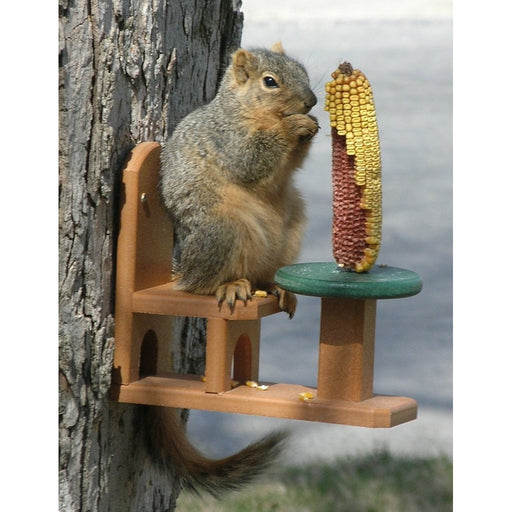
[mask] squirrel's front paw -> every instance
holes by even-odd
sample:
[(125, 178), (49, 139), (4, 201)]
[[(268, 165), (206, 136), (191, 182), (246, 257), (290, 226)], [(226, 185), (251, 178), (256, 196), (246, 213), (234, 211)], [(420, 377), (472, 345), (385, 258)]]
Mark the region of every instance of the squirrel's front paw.
[(301, 142), (309, 142), (318, 131), (319, 127), (317, 119), (313, 116), (305, 114), (294, 114), (287, 117), (286, 119), (290, 126), (290, 132), (294, 134)]
[(250, 282), (246, 279), (240, 279), (235, 281), (222, 284), (217, 289), (215, 293), (218, 302), (219, 308), (220, 308), (225, 300), (230, 309), (231, 313), (233, 313), (235, 305), (236, 299), (242, 300), (245, 304), (247, 301), (252, 299), (251, 288)]

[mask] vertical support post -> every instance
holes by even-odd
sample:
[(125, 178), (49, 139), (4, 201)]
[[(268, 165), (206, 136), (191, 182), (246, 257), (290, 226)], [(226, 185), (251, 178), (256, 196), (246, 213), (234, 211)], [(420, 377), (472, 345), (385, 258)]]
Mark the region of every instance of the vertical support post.
[(205, 391), (212, 393), (221, 393), (231, 389), (231, 352), (229, 349), (230, 342), (228, 334), (228, 321), (221, 318), (209, 318), (207, 324), (206, 344), (205, 385)]
[(260, 320), (232, 321), (221, 318), (209, 318), (207, 325), (206, 358), (206, 376), (205, 391), (212, 393), (222, 393), (231, 390), (231, 372), (234, 352), (238, 342), (242, 338), (242, 343), (250, 342), (250, 352), (246, 348), (239, 351), (234, 365), (236, 377), (241, 380), (257, 380), (259, 360)]
[(238, 337), (237, 342), (234, 348), (233, 361), (233, 379), (240, 382), (244, 382), (248, 380), (257, 381), (259, 372), (260, 333), (261, 327), (261, 320), (243, 321), (242, 328), (244, 332)]
[(322, 298), (317, 397), (328, 399), (339, 399), (357, 402), (373, 397), (373, 382), (376, 308), (376, 300), (369, 299)]

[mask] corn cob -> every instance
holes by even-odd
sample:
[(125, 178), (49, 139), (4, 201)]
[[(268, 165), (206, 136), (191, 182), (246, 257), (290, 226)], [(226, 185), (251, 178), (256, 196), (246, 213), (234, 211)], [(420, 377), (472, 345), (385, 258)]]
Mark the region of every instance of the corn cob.
[(333, 80), (326, 84), (326, 99), (325, 110), (329, 111), (332, 137), (333, 224), (333, 252), (334, 258), (340, 267), (361, 272), (369, 270), (376, 261), (380, 247), (382, 218), (381, 162), (378, 130), (372, 91), (369, 82), (360, 70), (354, 70), (349, 63), (345, 61), (331, 74)]

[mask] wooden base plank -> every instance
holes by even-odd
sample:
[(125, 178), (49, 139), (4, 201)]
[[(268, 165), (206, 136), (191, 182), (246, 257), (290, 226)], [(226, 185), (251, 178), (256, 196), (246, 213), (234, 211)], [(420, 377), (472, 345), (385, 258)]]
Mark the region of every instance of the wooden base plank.
[[(111, 387), (111, 399), (121, 402), (194, 409), (304, 420), (376, 428), (389, 428), (415, 419), (417, 415), (417, 404), (415, 400), (405, 397), (377, 395), (360, 402), (316, 398), (316, 389), (299, 385), (279, 383), (267, 383), (269, 387), (266, 391), (241, 385), (221, 394), (205, 393), (205, 385), (198, 376), (173, 374), (164, 374), (156, 376), (148, 376), (128, 385), (118, 385)], [(311, 392), (315, 398), (307, 401), (300, 400), (300, 393)]]

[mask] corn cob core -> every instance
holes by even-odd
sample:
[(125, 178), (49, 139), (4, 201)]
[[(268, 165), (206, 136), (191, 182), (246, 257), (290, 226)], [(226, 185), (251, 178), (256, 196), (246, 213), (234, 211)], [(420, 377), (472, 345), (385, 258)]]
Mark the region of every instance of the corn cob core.
[(332, 131), (333, 234), (333, 254), (337, 263), (342, 267), (360, 272), (368, 271), (376, 261), (381, 241), (382, 209), (381, 169), (379, 138), (372, 92), (369, 82), (360, 70), (354, 70), (350, 64), (346, 62), (338, 67), (332, 75), (333, 80), (326, 84), (326, 100), (325, 109), (329, 112)]

